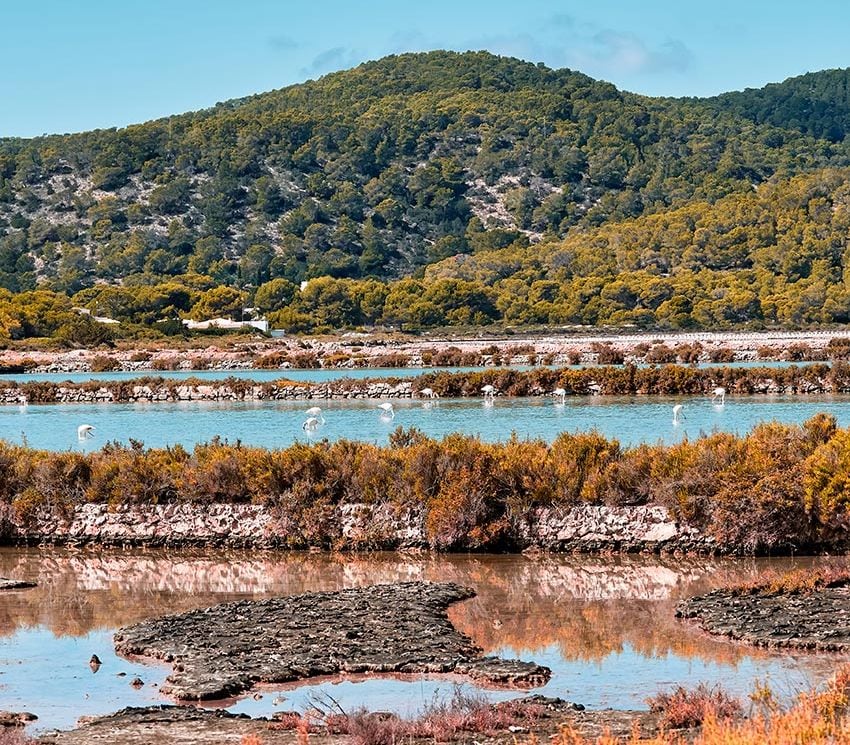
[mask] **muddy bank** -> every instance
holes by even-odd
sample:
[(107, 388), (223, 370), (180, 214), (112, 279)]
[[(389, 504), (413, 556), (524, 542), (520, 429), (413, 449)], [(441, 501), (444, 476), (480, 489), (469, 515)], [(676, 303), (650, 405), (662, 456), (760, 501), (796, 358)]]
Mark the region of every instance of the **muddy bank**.
[[(150, 547), (289, 548), (318, 545), (323, 548), (385, 550), (431, 548), (424, 508), (408, 507), (402, 508), (386, 503), (348, 503), (335, 505), (332, 513), (325, 516), (323, 541), (301, 534), (297, 522), (279, 510), (265, 505), (176, 503), (163, 505), (115, 505), (83, 503), (63, 513), (43, 508), (13, 524), (4, 542), (15, 544), (46, 545)], [(512, 547), (518, 550), (541, 550), (557, 552), (678, 552), (715, 553), (719, 548), (714, 540), (693, 527), (676, 521), (664, 506), (615, 506), (581, 504), (570, 507), (541, 507), (531, 510), (516, 526)]]
[(531, 687), (542, 685), (549, 679), (550, 669), (532, 663), (481, 656), (481, 649), (454, 628), (445, 612), (450, 604), (473, 597), (474, 590), (450, 583), (439, 584), (411, 582), (256, 601), (242, 601), (150, 620), (117, 631), (114, 638), (118, 654), (156, 658), (173, 664), (173, 670), (160, 691), (179, 700), (210, 700), (241, 694), (259, 683), (281, 683), (328, 675), (384, 673), (455, 673), (492, 686)]
[(837, 587), (826, 587), (808, 592), (786, 592), (767, 594), (758, 592), (744, 593), (734, 590), (722, 589), (685, 600), (677, 606), (676, 615), (680, 618), (694, 620), (704, 631), (761, 647), (784, 648), (839, 652), (850, 652), (850, 584)]
[[(271, 720), (234, 715), (227, 712), (185, 706), (152, 706), (129, 708), (82, 724), (74, 730), (44, 734), (37, 742), (61, 745), (88, 745), (101, 742), (113, 745), (149, 745), (154, 742), (160, 745), (213, 745), (247, 742), (251, 736), (258, 737), (264, 745), (293, 745), (304, 741), (304, 736), (296, 728), (280, 720)], [(527, 717), (517, 718), (518, 724), (508, 724), (481, 732), (460, 729), (450, 741), (515, 744), (518, 739), (533, 733), (539, 741), (547, 740), (567, 725), (583, 737), (596, 739), (606, 733), (616, 737), (627, 737), (636, 731), (646, 738), (658, 732), (657, 718), (645, 712), (608, 710), (604, 711), (587, 711), (580, 707), (561, 700), (532, 697), (519, 703), (528, 711)], [(351, 743), (352, 735), (317, 723), (310, 728), (309, 741), (344, 745)], [(387, 716), (372, 714), (363, 718), (378, 717), (379, 721), (388, 722)], [(496, 704), (492, 707), (496, 712), (505, 705)]]

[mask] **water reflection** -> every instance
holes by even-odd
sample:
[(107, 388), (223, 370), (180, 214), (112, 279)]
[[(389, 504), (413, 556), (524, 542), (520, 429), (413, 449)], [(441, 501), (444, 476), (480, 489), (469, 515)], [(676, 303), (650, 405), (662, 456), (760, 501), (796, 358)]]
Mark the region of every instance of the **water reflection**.
[[(769, 677), (789, 691), (823, 679), (835, 667), (832, 657), (821, 655), (782, 655), (715, 640), (673, 619), (677, 599), (726, 583), (751, 578), (766, 567), (779, 568), (815, 563), (813, 559), (733, 560), (626, 557), (426, 555), (378, 554), (366, 556), (264, 553), (185, 553), (4, 549), (0, 551), (0, 575), (38, 581), (37, 589), (2, 595), (0, 613), (0, 708), (26, 708), (42, 716), (41, 726), (69, 726), (79, 714), (101, 713), (159, 698), (153, 685), (165, 678), (165, 669), (140, 666), (114, 657), (110, 635), (115, 628), (154, 616), (241, 598), (256, 598), (403, 580), (456, 581), (476, 588), (478, 596), (451, 609), (452, 621), (489, 653), (518, 656), (552, 666), (554, 675), (544, 692), (569, 697), (592, 706), (642, 706), (644, 697), (666, 683), (717, 679), (736, 691), (748, 691), (755, 677)], [(310, 695), (329, 689), (349, 705), (400, 709), (413, 697), (424, 702), (448, 684), (434, 680), (394, 681), (372, 680), (303, 686), (286, 692), (286, 708), (308, 703)], [(257, 701), (250, 697), (235, 704), (232, 709), (267, 714), (274, 710), (274, 694)], [(138, 673), (148, 684), (138, 692), (130, 688), (128, 681)], [(88, 665), (92, 653), (100, 657), (103, 666), (93, 675)]]

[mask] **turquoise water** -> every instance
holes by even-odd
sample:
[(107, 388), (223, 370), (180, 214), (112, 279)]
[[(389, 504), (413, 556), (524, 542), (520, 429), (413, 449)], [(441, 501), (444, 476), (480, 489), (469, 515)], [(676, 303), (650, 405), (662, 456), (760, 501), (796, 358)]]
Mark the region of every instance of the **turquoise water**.
[[(783, 701), (829, 677), (838, 663), (836, 656), (760, 650), (712, 638), (673, 617), (678, 599), (729, 583), (748, 581), (766, 569), (782, 571), (819, 561), (805, 558), (745, 560), (699, 558), (485, 555), (345, 555), (260, 552), (71, 550), (0, 548), (0, 575), (37, 581), (36, 589), (4, 593), (0, 621), (0, 709), (27, 710), (40, 716), (32, 730), (73, 727), (78, 716), (104, 714), (123, 708), (167, 701), (157, 692), (168, 671), (167, 666), (128, 661), (115, 655), (112, 640), (115, 629), (147, 618), (230, 601), (408, 580), (451, 581), (474, 587), (478, 595), (449, 609), (451, 621), (488, 654), (532, 660), (552, 668), (551, 682), (534, 691), (582, 703), (591, 708), (646, 708), (646, 697), (679, 684), (718, 683), (733, 694), (746, 697), (756, 679), (767, 681)], [(293, 685), (260, 688), (258, 700), (252, 696), (215, 703), (232, 711), (268, 716), (277, 710), (302, 711), (332, 698), (348, 711), (361, 707), (411, 716), (436, 699), (450, 698), (456, 684), (494, 700), (522, 694), (517, 692), (474, 689), (468, 681), (421, 675), (316, 679)], [(87, 663), (93, 653), (104, 663), (94, 674)], [(146, 684), (137, 690), (129, 685), (137, 674)]]
[[(431, 436), (440, 437), (457, 431), (479, 436), (486, 441), (506, 440), (514, 431), (519, 437), (552, 440), (562, 431), (580, 432), (594, 429), (627, 445), (662, 442), (670, 443), (716, 431), (744, 433), (760, 422), (773, 420), (797, 424), (822, 411), (835, 415), (841, 426), (850, 426), (850, 396), (773, 396), (727, 397), (725, 406), (717, 406), (705, 397), (601, 396), (568, 398), (563, 406), (550, 399), (504, 398), (487, 407), (480, 399), (444, 399), (430, 403), (417, 400), (394, 401), (395, 418), (381, 417), (377, 401), (311, 401), (223, 403), (201, 402), (126, 404), (67, 404), (0, 407), (0, 439), (53, 450), (96, 450), (109, 441), (128, 442), (131, 437), (153, 448), (178, 443), (188, 447), (218, 437), (247, 444), (278, 448), (300, 441), (347, 438), (385, 445), (395, 427), (416, 427)], [(325, 422), (313, 433), (302, 430), (308, 406), (322, 406)], [(77, 427), (83, 423), (95, 426), (94, 437), (82, 443), (77, 440)], [(678, 424), (672, 423), (672, 406), (681, 402), (685, 418)]]

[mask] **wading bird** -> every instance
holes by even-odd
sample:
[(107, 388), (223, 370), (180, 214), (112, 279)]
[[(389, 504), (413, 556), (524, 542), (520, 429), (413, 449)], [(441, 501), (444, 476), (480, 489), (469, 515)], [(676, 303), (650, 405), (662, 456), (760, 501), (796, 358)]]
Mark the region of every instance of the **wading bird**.
[(433, 391), (433, 389), (429, 387), (425, 387), (419, 391), (420, 396), (427, 398), (434, 399), (439, 398), (439, 395)]
[(724, 405), (725, 401), (726, 389), (720, 386), (713, 389), (713, 399), (714, 403), (719, 402), (720, 405)]
[(680, 420), (685, 418), (683, 412), (683, 404), (677, 404), (673, 406), (673, 424), (676, 425), (680, 423)]
[(312, 416), (306, 419), (302, 425), (302, 429), (306, 432), (312, 432), (318, 429), (321, 423), (319, 418)]
[(381, 410), (381, 418), (388, 419), (394, 419), (395, 414), (394, 412), (394, 408), (392, 403), (384, 402), (377, 407)]
[(94, 434), (95, 427), (91, 425), (87, 424), (81, 424), (77, 429), (77, 436), (79, 441), (83, 441), (90, 438), (93, 438)]
[(320, 425), (325, 423), (321, 407), (315, 406), (307, 409), (305, 413), (308, 417), (315, 418), (319, 421)]
[(496, 388), (492, 385), (488, 384), (481, 387), (481, 392), (483, 393), (485, 402), (488, 401), (492, 401), (497, 393)]
[(559, 387), (553, 390), (552, 395), (558, 399), (558, 404), (565, 404), (566, 391), (563, 387)]

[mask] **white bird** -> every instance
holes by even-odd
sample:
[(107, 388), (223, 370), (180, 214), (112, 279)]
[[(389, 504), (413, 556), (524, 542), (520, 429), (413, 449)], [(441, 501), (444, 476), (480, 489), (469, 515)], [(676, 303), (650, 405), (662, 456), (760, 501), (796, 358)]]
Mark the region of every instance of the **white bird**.
[(317, 419), (320, 423), (324, 425), (325, 421), (321, 407), (315, 406), (307, 409), (305, 413), (308, 417)]
[(683, 404), (677, 404), (673, 406), (673, 424), (675, 425), (679, 424), (680, 420), (685, 418), (683, 412)]
[(394, 411), (393, 403), (384, 402), (377, 407), (382, 411), (381, 418), (393, 419), (395, 414)]
[(553, 396), (559, 399), (560, 404), (565, 404), (566, 391), (563, 387), (559, 387), (554, 389), (552, 393)]
[(720, 405), (725, 405), (725, 400), (726, 390), (723, 386), (718, 386), (713, 389), (713, 401), (716, 402), (719, 400)]
[(436, 392), (435, 393), (431, 387), (427, 387), (420, 390), (419, 393), (422, 397), (433, 399), (439, 398), (439, 396)]
[(95, 427), (91, 425), (87, 424), (82, 424), (77, 429), (77, 436), (79, 441), (83, 441), (90, 438), (93, 438), (93, 434)]
[(481, 391), (484, 395), (484, 400), (491, 400), (495, 397), (496, 393), (496, 389), (493, 385), (487, 384), (482, 387)]
[(302, 425), (302, 429), (307, 432), (312, 432), (316, 430), (319, 426), (321, 422), (319, 418), (311, 416), (306, 419)]

